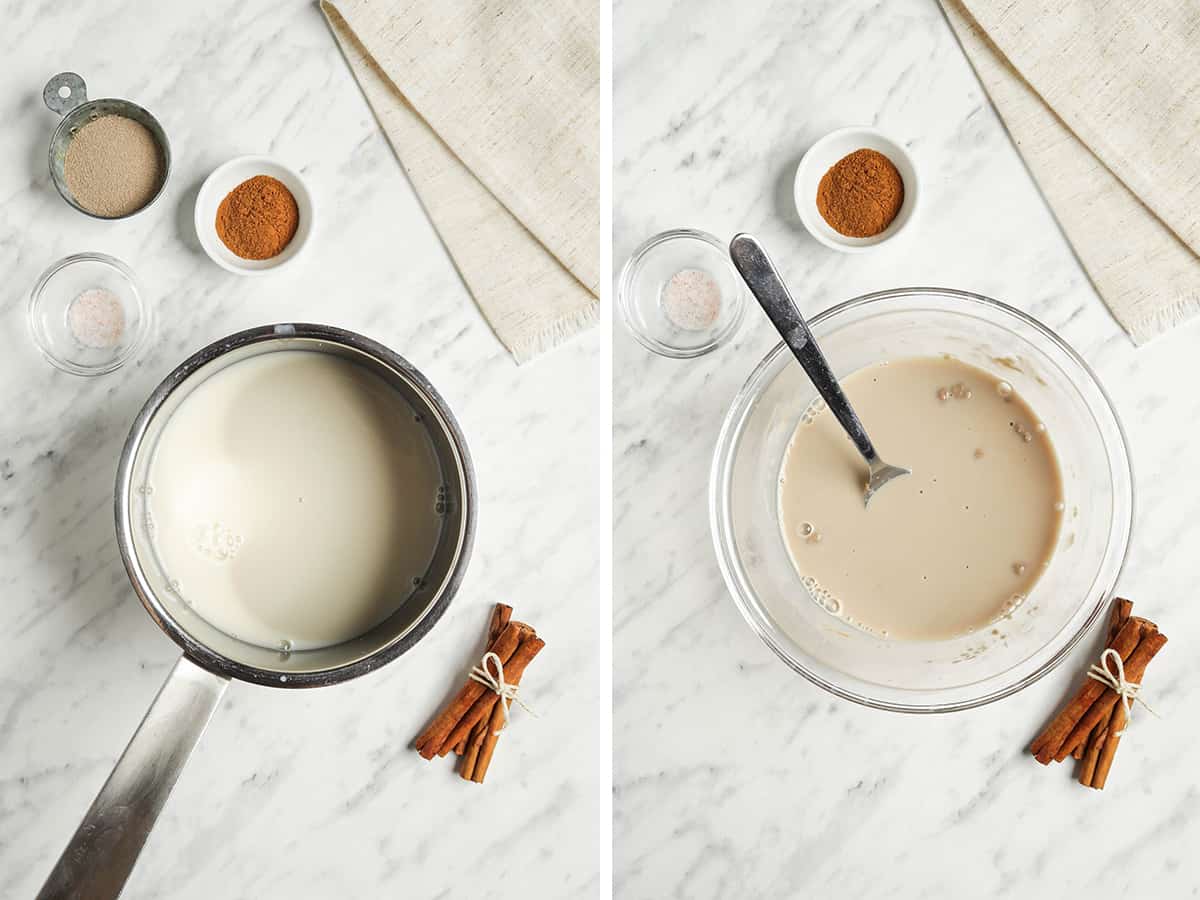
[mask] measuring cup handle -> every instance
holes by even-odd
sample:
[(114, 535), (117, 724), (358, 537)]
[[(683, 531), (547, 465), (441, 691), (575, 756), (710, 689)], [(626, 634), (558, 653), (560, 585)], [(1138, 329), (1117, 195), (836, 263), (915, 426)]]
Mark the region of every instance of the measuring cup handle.
[(113, 770), (38, 895), (38, 900), (66, 900), (83, 896), (97, 900), (117, 899), (169, 794), (228, 685), (228, 679), (211, 673), (181, 656), (171, 672)]
[(81, 76), (72, 72), (65, 72), (55, 75), (46, 85), (43, 92), (43, 99), (48, 108), (61, 115), (65, 115), (77, 107), (87, 102), (87, 94), (86, 85)]

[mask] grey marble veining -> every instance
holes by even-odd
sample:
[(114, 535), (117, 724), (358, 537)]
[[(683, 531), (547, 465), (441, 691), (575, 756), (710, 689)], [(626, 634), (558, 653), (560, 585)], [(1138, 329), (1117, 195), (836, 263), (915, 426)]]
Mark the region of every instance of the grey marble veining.
[[(934, 0), (764, 2), (617, 0), (614, 13), (614, 268), (651, 233), (678, 225), (704, 228), (725, 239), (744, 229), (763, 239), (808, 314), (857, 294), (897, 286), (929, 283), (978, 291), (1028, 310), (1065, 336), (1099, 372), (1127, 428), (1135, 465), (1137, 508), (1134, 538), (1120, 588), (1173, 639), (1150, 671), (1145, 694), (1163, 719), (1138, 712), (1103, 793), (1080, 788), (1066, 767), (1043, 770), (1022, 751), (1087, 662), (1082, 646), (1060, 669), (1017, 696), (982, 709), (946, 717), (903, 717), (840, 702), (789, 672), (745, 626), (724, 589), (711, 548), (706, 501), (708, 469), (720, 421), (739, 386), (777, 339), (755, 306), (735, 343), (695, 362), (678, 362), (649, 355), (617, 325), (614, 394), (614, 885), (620, 897), (1025, 898), (1194, 897), (1200, 874), (1193, 850), (1200, 833), (1193, 725), (1200, 710), (1194, 641), (1200, 632), (1200, 610), (1193, 601), (1200, 490), (1178, 463), (1189, 455), (1200, 413), (1195, 324), (1135, 352), (1091, 288), (973, 76)], [(834, 127), (872, 123), (910, 146), (922, 175), (923, 210), (910, 235), (874, 253), (852, 257), (827, 250), (805, 234), (791, 204), (791, 175), (806, 146)]]
[[(0, 898), (31, 897), (39, 887), (175, 659), (175, 646), (153, 626), (128, 587), (114, 544), (111, 494), (117, 456), (132, 417), (154, 385), (190, 352), (225, 333), (267, 321), (312, 320), (357, 329), (395, 348), (425, 372), (456, 411), (474, 456), (482, 499), (476, 550), (464, 587), (442, 622), (411, 653), (379, 672), (335, 688), (295, 693), (234, 684), (181, 779), (123, 896), (139, 898), (595, 896), (599, 880), (597, 848), (606, 840), (605, 786), (594, 777), (608, 751), (596, 710), (604, 695), (592, 636), (608, 622), (598, 593), (599, 487), (579, 473), (605, 466), (605, 439), (593, 414), (608, 392), (595, 378), (602, 344), (597, 331), (518, 371), (474, 307), (367, 108), (313, 2), (65, 4), (0, 0), (0, 273), (0, 564)], [(154, 111), (173, 140), (174, 172), (165, 193), (149, 211), (122, 223), (95, 222), (71, 210), (53, 191), (44, 156), (57, 117), (42, 106), (41, 87), (53, 73), (69, 69), (84, 75), (92, 97), (126, 96)], [(25, 330), (26, 293), (42, 270), (61, 255), (88, 249), (113, 253), (135, 268), (157, 310), (159, 334), (133, 365), (95, 380), (68, 376), (40, 360)], [(228, 275), (202, 255), (191, 228), (192, 202), (201, 181), (218, 163), (242, 153), (272, 153), (302, 171), (319, 206), (315, 237), (296, 267), (259, 280)], [(482, 788), (458, 780), (447, 761), (425, 764), (407, 745), (462, 676), (495, 600), (508, 600), (544, 634), (549, 645), (529, 674), (527, 700), (541, 718), (517, 717)]]

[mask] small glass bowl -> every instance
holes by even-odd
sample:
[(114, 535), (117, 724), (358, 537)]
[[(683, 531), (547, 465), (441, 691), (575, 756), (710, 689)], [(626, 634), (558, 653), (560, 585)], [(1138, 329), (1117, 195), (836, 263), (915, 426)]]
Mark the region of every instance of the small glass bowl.
[[(82, 376), (94, 376), (114, 371), (132, 357), (143, 344), (152, 327), (152, 315), (132, 270), (118, 259), (101, 253), (89, 252), (68, 256), (52, 264), (42, 275), (31, 292), (28, 317), (32, 337), (46, 359), (60, 370)], [(120, 309), (121, 326), (118, 334), (88, 341), (83, 325), (73, 322), (72, 304), (89, 290), (105, 290), (115, 297)]]
[[(681, 359), (701, 356), (730, 341), (740, 328), (745, 313), (746, 293), (743, 282), (733, 266), (724, 244), (710, 234), (695, 229), (674, 229), (655, 235), (640, 246), (624, 265), (619, 279), (618, 300), (626, 325), (638, 342), (648, 349), (663, 356)], [(663, 303), (664, 289), (671, 277), (685, 270), (698, 270), (713, 278), (720, 292), (720, 303), (712, 320), (701, 327), (682, 327), (668, 316)]]

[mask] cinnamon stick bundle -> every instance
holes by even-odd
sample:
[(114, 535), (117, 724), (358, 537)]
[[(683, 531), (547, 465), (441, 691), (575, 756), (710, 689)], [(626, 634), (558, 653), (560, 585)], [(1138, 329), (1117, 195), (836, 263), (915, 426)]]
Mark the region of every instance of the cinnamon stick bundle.
[[(1074, 697), (1030, 745), (1030, 751), (1043, 764), (1063, 760), (1070, 756), (1080, 760), (1079, 782), (1101, 790), (1106, 782), (1127, 716), (1123, 700), (1113, 688), (1089, 676)], [(1110, 615), (1106, 646), (1122, 658), (1125, 681), (1140, 685), (1149, 662), (1168, 641), (1154, 623), (1132, 615), (1132, 602), (1118, 598)], [(1105, 658), (1103, 664), (1115, 678), (1117, 674)]]
[[(414, 746), (424, 758), (431, 759), (437, 754), (447, 737), (465, 713), (483, 694), (486, 689), (485, 685), (469, 679), (459, 693), (416, 740)], [(489, 645), (488, 652), (496, 653), (502, 664), (507, 664), (520, 643), (521, 624), (510, 622), (497, 639)]]
[[(1080, 720), (1107, 688), (1100, 682), (1088, 677), (1074, 699), (1059, 714), (1032, 744), (1029, 749), (1043, 765), (1062, 757), (1057, 756), (1067, 738)], [(1144, 620), (1136, 617), (1131, 617), (1120, 630), (1110, 646), (1120, 655), (1123, 661), (1127, 660), (1139, 642)]]
[[(482, 721), (486, 720), (499, 700), (499, 695), (492, 691), (485, 690), (484, 694), (475, 701), (454, 727), (437, 751), (438, 756), (445, 756), (461, 741), (466, 741), (475, 725)], [(529, 637), (524, 638), (508, 662), (504, 663), (504, 679), (507, 684), (518, 685), (525, 668), (544, 646), (544, 642), (531, 633)]]
[[(501, 732), (507, 723), (507, 717), (498, 697), (489, 714), (480, 721), (472, 732), (472, 737), (459, 769), (462, 778), (478, 783), (483, 782)], [(534, 636), (520, 648), (514, 656), (511, 673), (506, 669), (505, 679), (508, 683), (518, 685), (526, 666), (518, 664), (521, 651), (528, 647), (528, 659), (531, 660), (544, 646), (544, 642)]]
[[(490, 762), (499, 733), (506, 721), (504, 706), (495, 690), (469, 677), (463, 687), (414, 742), (414, 747), (425, 760), (453, 752), (461, 756), (460, 773), (464, 779), (481, 782)], [(496, 604), (489, 621), (486, 652), (495, 653), (503, 667), (504, 683), (518, 686), (527, 666), (545, 645), (532, 628), (524, 623), (511, 620), (513, 609), (505, 604)], [(497, 673), (488, 665), (492, 675)]]
[[(1098, 722), (1109, 714), (1120, 699), (1116, 692), (1106, 687), (1102, 694), (1079, 722), (1064, 743), (1054, 760), (1060, 761), (1070, 754), (1078, 743), (1086, 741), (1088, 735)], [(1166, 636), (1155, 630), (1144, 634), (1136, 649), (1125, 664), (1125, 677), (1128, 682), (1140, 684), (1147, 665), (1167, 641)]]

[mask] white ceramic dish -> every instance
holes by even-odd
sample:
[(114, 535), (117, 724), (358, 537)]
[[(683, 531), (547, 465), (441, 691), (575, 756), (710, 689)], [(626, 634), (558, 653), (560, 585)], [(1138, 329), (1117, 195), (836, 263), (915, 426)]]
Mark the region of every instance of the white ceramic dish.
[[(215, 263), (228, 271), (241, 275), (260, 275), (280, 269), (297, 258), (311, 237), (314, 229), (314, 203), (308, 187), (297, 172), (270, 157), (260, 156), (242, 156), (231, 160), (214, 170), (202, 185), (196, 199), (194, 219), (197, 236), (205, 252)], [(275, 178), (284, 184), (296, 199), (299, 213), (299, 224), (295, 235), (282, 253), (269, 259), (261, 260), (243, 259), (228, 249), (218, 236), (216, 230), (216, 214), (221, 201), (239, 184), (257, 175), (264, 175)]]
[[(919, 178), (911, 155), (901, 144), (874, 129), (865, 127), (848, 127), (830, 133), (811, 146), (799, 163), (794, 182), (794, 200), (797, 211), (805, 227), (816, 240), (832, 249), (850, 253), (867, 251), (891, 240), (910, 227), (916, 215), (920, 194)], [(899, 212), (889, 227), (879, 234), (868, 238), (854, 238), (843, 235), (831, 227), (820, 214), (816, 202), (818, 185), (826, 172), (841, 159), (858, 149), (873, 149), (888, 157), (897, 168), (904, 183), (904, 199)]]

